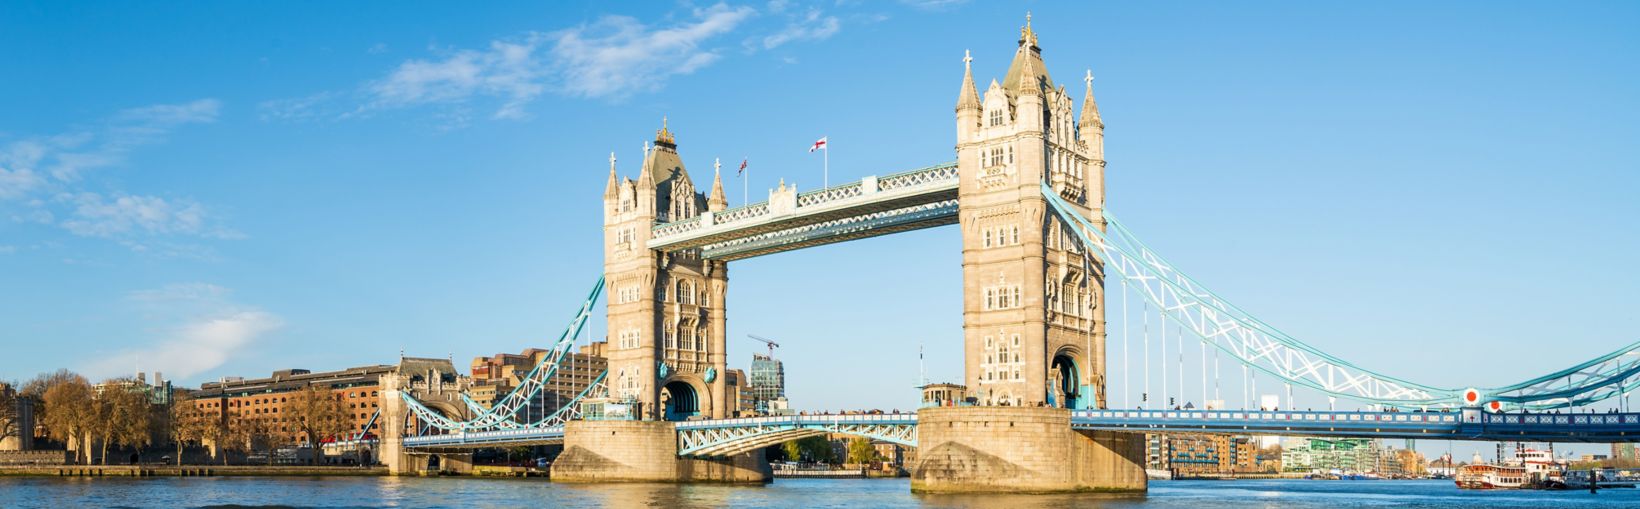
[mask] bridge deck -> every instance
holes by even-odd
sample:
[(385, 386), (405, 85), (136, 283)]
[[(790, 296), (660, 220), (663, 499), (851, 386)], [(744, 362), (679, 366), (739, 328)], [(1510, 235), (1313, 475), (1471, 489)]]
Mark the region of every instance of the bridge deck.
[[(1072, 410), (1070, 424), (1073, 429), (1158, 433), (1201, 433), (1332, 437), (1441, 439), (1487, 441), (1640, 442), (1640, 413), (1554, 414), (1490, 414), (1471, 409), (1458, 412), (1260, 411), (1232, 410)], [(676, 423), (680, 456), (725, 456), (804, 437), (838, 432), (912, 446), (916, 446), (916, 413), (776, 416), (732, 419), (685, 421)], [(564, 430), (562, 425), (545, 428), (506, 430), (406, 437), (404, 447), (416, 449), (458, 449), (562, 443)]]
[(955, 163), (947, 163), (881, 177), (871, 176), (859, 181), (802, 193), (792, 191), (771, 193), (771, 200), (678, 221), (655, 225), (647, 248), (669, 252), (699, 248), (702, 258), (733, 260), (814, 246), (956, 223), (957, 217), (957, 189), (959, 180)]
[(1205, 433), (1334, 437), (1399, 438), (1496, 441), (1619, 442), (1640, 441), (1640, 413), (1608, 414), (1490, 414), (1471, 409), (1458, 412), (1395, 412), (1192, 410), (1173, 411), (1151, 410), (1079, 410), (1073, 412), (1072, 427), (1079, 429), (1163, 433), (1197, 432)]

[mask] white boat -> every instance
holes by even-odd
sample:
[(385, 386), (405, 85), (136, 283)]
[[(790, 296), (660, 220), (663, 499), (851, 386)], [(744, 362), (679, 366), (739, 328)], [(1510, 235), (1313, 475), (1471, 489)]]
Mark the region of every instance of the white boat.
[(1529, 449), (1519, 452), (1516, 458), (1504, 465), (1476, 464), (1461, 466), (1454, 478), (1455, 484), (1461, 489), (1520, 489), (1540, 486), (1553, 482), (1559, 482), (1564, 466), (1548, 452)]

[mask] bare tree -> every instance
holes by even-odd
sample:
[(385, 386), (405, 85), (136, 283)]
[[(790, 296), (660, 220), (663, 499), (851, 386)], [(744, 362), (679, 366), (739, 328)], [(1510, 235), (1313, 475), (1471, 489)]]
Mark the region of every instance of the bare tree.
[(150, 444), (152, 419), (151, 401), (148, 394), (135, 385), (110, 387), (103, 396), (110, 400), (114, 425), (105, 442), (104, 451), (110, 441), (119, 446), (135, 448), (139, 453), (142, 448)]
[(40, 419), (49, 435), (75, 446), (75, 460), (79, 461), (83, 452), (86, 462), (90, 460), (88, 437), (97, 418), (92, 387), (85, 378), (64, 369), (51, 374), (42, 375), (25, 386), (29, 392), (37, 391), (41, 396), (43, 414)]
[(228, 462), (227, 452), (231, 451), (244, 452), (248, 453), (255, 433), (255, 419), (247, 415), (231, 413), (225, 426), (222, 427), (221, 439), (217, 441), (219, 450), (223, 451), (223, 461), (225, 466)]
[(167, 422), (167, 435), (175, 442), (176, 452), (175, 460), (177, 465), (182, 465), (185, 444), (202, 442), (204, 436), (207, 423), (206, 417), (186, 391), (177, 391), (169, 410)]
[(297, 430), (305, 436), (313, 451), (310, 462), (316, 464), (321, 451), (321, 439), (337, 437), (349, 431), (351, 420), (340, 399), (330, 389), (311, 384), (294, 392), (285, 409)]
[(16, 437), (21, 438), (23, 432), (18, 413), (19, 401), (23, 398), (15, 390), (13, 384), (0, 383), (0, 444), (9, 438)]
[(238, 417), (232, 413), (228, 413), (219, 417), (202, 413), (198, 429), (199, 436), (202, 443), (207, 441), (216, 445), (216, 450), (225, 466), (228, 462), (226, 442), (230, 439), (231, 422)]

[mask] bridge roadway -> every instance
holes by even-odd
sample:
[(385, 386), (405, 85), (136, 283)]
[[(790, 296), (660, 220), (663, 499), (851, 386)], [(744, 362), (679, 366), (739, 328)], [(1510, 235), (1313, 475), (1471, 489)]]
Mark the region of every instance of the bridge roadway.
[(756, 203), (653, 226), (647, 248), (669, 252), (698, 249), (701, 257), (729, 261), (802, 248), (957, 223), (957, 192), (959, 181), (956, 163), (945, 163), (879, 177), (869, 176), (857, 181), (798, 194), (794, 187), (773, 191), (768, 201)]
[[(1494, 414), (1471, 409), (1453, 412), (1274, 411), (1218, 410), (1072, 410), (1072, 429), (1158, 433), (1200, 433), (1397, 439), (1402, 438), (1484, 441), (1640, 442), (1640, 413)], [(809, 436), (840, 433), (916, 447), (916, 413), (882, 414), (796, 415), (677, 422), (678, 452), (682, 456), (723, 457)], [(403, 444), (407, 448), (430, 451), (563, 443), (564, 427), (559, 426), (405, 437)]]

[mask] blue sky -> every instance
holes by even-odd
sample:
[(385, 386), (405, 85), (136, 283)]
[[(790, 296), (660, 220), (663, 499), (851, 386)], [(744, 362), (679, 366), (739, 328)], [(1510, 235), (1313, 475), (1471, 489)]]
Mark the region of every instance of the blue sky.
[[(847, 2), (694, 4), (206, 2), (174, 4), (7, 2), (0, 10), (0, 286), (0, 379), (23, 379), (60, 365), (104, 377), (158, 369), (185, 383), (292, 367), (327, 369), (393, 361), (399, 351), (458, 360), (542, 345), (558, 332), (601, 268), (599, 201), (612, 150), (626, 176), (665, 115), (697, 184), (708, 185), (712, 158), (750, 159), (753, 197), (783, 178), (809, 190), (820, 184), (820, 162), (804, 150), (818, 136), (830, 136), (833, 183), (954, 159), (952, 113), (967, 49), (982, 83), (1003, 74), (1026, 10), (1032, 10), (1050, 73), (1073, 90), (1090, 67), (1107, 129), (1109, 206), (1158, 251), (1244, 308), (1323, 349), (1380, 371), (1438, 386), (1503, 386), (1640, 340), (1636, 304), (1640, 168), (1632, 153), (1640, 133), (1640, 8), (1631, 3), (1085, 3)], [(942, 228), (737, 262), (731, 266), (731, 366), (744, 367), (760, 348), (746, 333), (779, 338), (795, 404), (809, 408), (912, 406), (919, 344), (926, 345), (930, 379), (960, 379), (960, 266), (956, 229)], [(728, 179), (734, 204), (743, 182)]]

